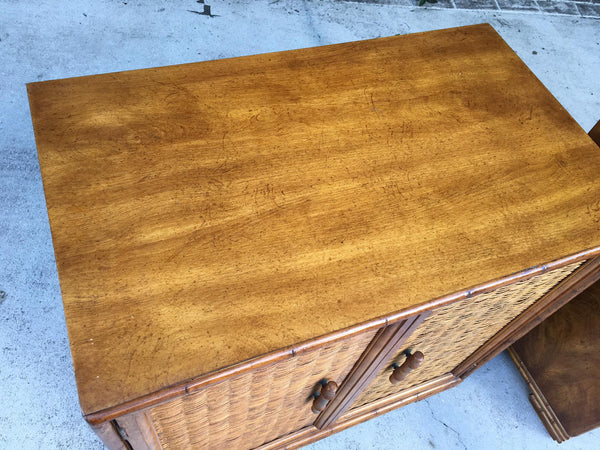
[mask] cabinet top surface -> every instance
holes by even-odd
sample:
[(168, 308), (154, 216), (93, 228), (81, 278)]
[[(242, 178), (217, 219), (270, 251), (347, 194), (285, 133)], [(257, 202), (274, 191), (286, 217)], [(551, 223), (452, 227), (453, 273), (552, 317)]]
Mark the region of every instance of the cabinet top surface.
[(488, 24), (256, 56), (28, 84), (28, 90), (82, 411), (94, 412), (243, 360), (422, 303), (518, 271), (600, 245), (600, 150)]

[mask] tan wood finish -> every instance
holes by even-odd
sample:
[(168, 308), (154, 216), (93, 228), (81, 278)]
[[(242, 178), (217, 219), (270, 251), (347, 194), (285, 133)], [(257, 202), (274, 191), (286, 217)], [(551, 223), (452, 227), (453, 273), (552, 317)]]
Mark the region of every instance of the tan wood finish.
[(30, 84), (28, 89), (81, 404), (85, 414), (97, 413), (187, 383), (190, 379), (305, 341), (421, 305), (440, 297), (599, 246), (600, 155), (595, 145), (488, 24), (462, 28), (258, 56)]
[[(244, 373), (249, 373), (277, 362), (296, 357), (310, 351), (341, 342), (347, 338), (362, 334), (367, 331), (377, 330), (387, 324), (395, 323), (413, 315), (432, 310), (440, 307), (455, 308), (458, 301), (463, 303), (476, 296), (489, 295), (496, 291), (505, 287), (521, 283), (546, 272), (562, 271), (567, 270), (569, 266), (587, 257), (591, 257), (600, 251), (600, 247), (591, 251), (585, 251), (545, 264), (533, 267), (499, 279), (478, 286), (445, 296), (427, 303), (395, 313), (385, 318), (376, 319), (274, 352), (204, 375), (121, 404), (100, 412), (86, 415), (86, 420), (91, 424), (96, 424), (113, 419), (121, 415), (140, 410), (165, 401), (183, 396)], [(480, 314), (478, 300), (473, 300), (474, 305), (472, 309)], [(473, 310), (465, 318), (472, 317)], [(428, 373), (429, 378), (433, 375)]]
[(338, 387), (337, 383), (333, 381), (329, 381), (323, 386), (318, 395), (313, 402), (311, 409), (313, 413), (317, 414), (324, 410), (328, 403), (335, 397)]
[(109, 449), (116, 450), (130, 450), (130, 446), (128, 449), (128, 444), (125, 443), (115, 428), (115, 424), (111, 421), (107, 421), (96, 425), (91, 425), (92, 429), (101, 440)]
[(417, 352), (407, 355), (406, 360), (402, 364), (395, 367), (392, 373), (389, 378), (390, 383), (395, 385), (402, 381), (414, 370), (418, 369), (423, 361), (424, 357), (423, 353), (419, 351), (415, 351)]
[[(600, 277), (600, 193), (600, 154), (593, 143), (488, 24), (448, 30), (242, 58), (30, 84), (28, 90), (83, 414), (110, 448), (228, 448), (298, 446), (451, 386)], [(427, 354), (420, 367), (395, 386), (389, 383), (392, 363), (408, 348)], [(316, 400), (312, 395), (325, 378), (330, 380)]]
[(135, 450), (150, 450), (161, 449), (161, 446), (154, 431), (150, 420), (145, 412), (141, 411), (132, 413), (119, 417), (119, 419), (114, 421), (114, 426), (121, 430), (123, 437), (126, 441), (126, 444), (131, 446)]

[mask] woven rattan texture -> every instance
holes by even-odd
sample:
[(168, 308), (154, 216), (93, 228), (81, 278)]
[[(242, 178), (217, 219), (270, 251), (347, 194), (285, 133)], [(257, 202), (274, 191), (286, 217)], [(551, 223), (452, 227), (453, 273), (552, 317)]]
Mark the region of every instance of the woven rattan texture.
[[(582, 264), (575, 263), (490, 292), (447, 305), (436, 310), (415, 332), (405, 343), (400, 351), (390, 363), (354, 403), (353, 407), (357, 407), (386, 396), (397, 393), (402, 390), (446, 373), (453, 369), (518, 315), (578, 267)], [(392, 370), (391, 363), (396, 362), (402, 363), (405, 358), (402, 352), (407, 349), (418, 350), (424, 354), (425, 358), (420, 367), (412, 372), (404, 381), (393, 386), (388, 379)]]
[(253, 448), (295, 430), (308, 426), (317, 418), (311, 411), (312, 394), (321, 379), (326, 378), (341, 383), (373, 337), (377, 330), (372, 330), (330, 344), (320, 348), (299, 354), (292, 358), (241, 375), (155, 407), (148, 411), (156, 433), (164, 449), (226, 449)]

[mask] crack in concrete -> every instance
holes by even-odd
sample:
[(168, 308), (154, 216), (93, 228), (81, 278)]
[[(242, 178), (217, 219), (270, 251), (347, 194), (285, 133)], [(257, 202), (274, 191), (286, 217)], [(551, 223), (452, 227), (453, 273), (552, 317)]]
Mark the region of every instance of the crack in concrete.
[(306, 13), (306, 17), (308, 22), (308, 25), (313, 35), (316, 35), (318, 45), (323, 45), (322, 37), (321, 36), (318, 32), (315, 26), (313, 19), (312, 14), (308, 5), (307, 4), (307, 0), (303, 0), (304, 13), (305, 12)]
[(446, 428), (450, 430), (456, 434), (458, 441), (463, 447), (466, 450), (467, 450), (467, 446), (466, 445), (463, 441), (459, 432), (455, 429), (447, 424), (443, 421), (437, 418), (429, 401), (425, 400), (424, 403), (426, 403), (430, 411), (431, 415), (432, 418), (437, 422), (441, 424)]

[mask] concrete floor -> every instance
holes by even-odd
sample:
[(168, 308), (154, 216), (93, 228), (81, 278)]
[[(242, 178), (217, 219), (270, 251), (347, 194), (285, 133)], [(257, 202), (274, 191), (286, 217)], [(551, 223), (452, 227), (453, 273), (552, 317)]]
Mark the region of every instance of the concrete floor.
[[(0, 339), (0, 449), (91, 449), (103, 447), (80, 416), (48, 223), (25, 87), (27, 82), (260, 53), (486, 22), (490, 22), (587, 132), (600, 116), (600, 25), (598, 0), (579, 2), (452, 0), (440, 1), (440, 9), (411, 7), (412, 0), (347, 2), (339, 1), (209, 1), (213, 17), (189, 12), (204, 10), (196, 0), (159, 1), (80, 0), (75, 2), (40, 0), (34, 2), (0, 1), (0, 292)], [(559, 445), (552, 441), (528, 402), (526, 386), (508, 357), (502, 354), (456, 388), (371, 421), (312, 445), (314, 449), (466, 448), (471, 449), (600, 449), (600, 429)]]

